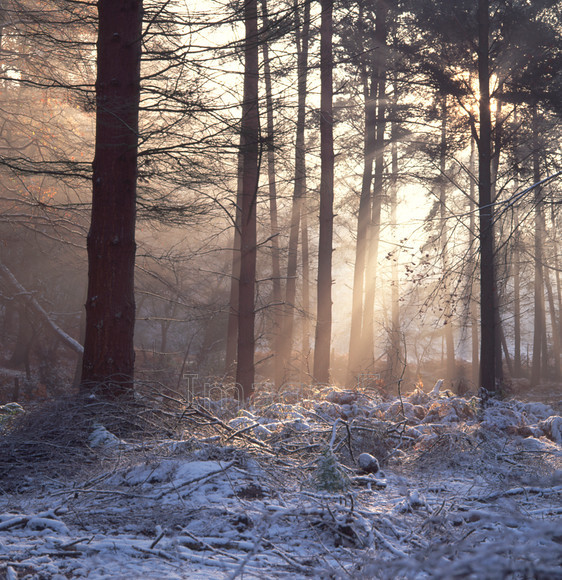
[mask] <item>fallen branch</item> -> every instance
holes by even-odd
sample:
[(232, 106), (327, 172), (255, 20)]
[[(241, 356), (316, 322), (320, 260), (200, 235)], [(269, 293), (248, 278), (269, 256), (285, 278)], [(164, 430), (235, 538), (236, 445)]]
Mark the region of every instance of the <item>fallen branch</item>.
[[(230, 436), (235, 437), (239, 436), (246, 439), (252, 443), (260, 447), (269, 454), (274, 455), (270, 450), (269, 446), (259, 440), (244, 433), (245, 428), (237, 434), (237, 430), (232, 428), (223, 421), (214, 415), (198, 403), (197, 408), (190, 407), (191, 410), (195, 411), (195, 414), (198, 414), (211, 421), (211, 424), (217, 424), (224, 429), (234, 434)], [(183, 413), (187, 416), (186, 412)]]
[(0, 531), (9, 529), (15, 527), (21, 526), (25, 526), (29, 520), (33, 516), (17, 516), (1, 523), (0, 524)]
[(65, 332), (49, 317), (48, 313), (44, 310), (31, 293), (26, 290), (18, 281), (9, 269), (4, 265), (0, 263), (0, 274), (3, 278), (5, 282), (14, 294), (22, 297), (26, 300), (27, 304), (43, 321), (47, 326), (55, 335), (60, 340), (68, 347), (75, 352), (79, 354), (83, 353), (83, 346)]
[(405, 558), (407, 557), (406, 553), (399, 549), (394, 546), (382, 533), (377, 530), (373, 525), (372, 530), (374, 534), (389, 551), (396, 556), (400, 557)]
[[(194, 542), (190, 542), (182, 537), (177, 540), (180, 544), (193, 550), (201, 551), (205, 549), (220, 555), (225, 556), (239, 562), (240, 560), (238, 557), (222, 550), (199, 538), (186, 530), (182, 531)], [(232, 545), (230, 543), (223, 547), (236, 549), (240, 549), (240, 546), (233, 541), (231, 541)]]
[(562, 485), (551, 487), (552, 488), (532, 487), (518, 487), (499, 492), (483, 497), (474, 497), (470, 499), (478, 501), (487, 501), (499, 499), (501, 497), (523, 494), (533, 494), (548, 495), (562, 493)]
[(132, 545), (132, 548), (142, 553), (159, 557), (171, 561), (177, 561), (177, 558), (161, 550), (146, 548), (134, 545)]

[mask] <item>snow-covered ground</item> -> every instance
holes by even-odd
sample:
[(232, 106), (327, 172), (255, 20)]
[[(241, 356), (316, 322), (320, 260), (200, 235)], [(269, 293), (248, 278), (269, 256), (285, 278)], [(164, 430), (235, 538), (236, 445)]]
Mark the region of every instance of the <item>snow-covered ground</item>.
[(0, 477), (0, 576), (10, 579), (208, 579), (263, 578), (503, 579), (510, 578), (562, 579), (562, 419), (558, 408), (539, 403), (496, 402), (478, 419), (476, 401), (415, 391), (401, 400), (384, 400), (366, 393), (326, 389), (316, 397), (295, 403), (263, 402), (233, 415), (209, 402), (178, 414), (181, 438), (122, 441), (99, 424), (92, 428), (89, 444), (97, 454), (96, 462), (70, 479), (32, 474), (18, 482)]

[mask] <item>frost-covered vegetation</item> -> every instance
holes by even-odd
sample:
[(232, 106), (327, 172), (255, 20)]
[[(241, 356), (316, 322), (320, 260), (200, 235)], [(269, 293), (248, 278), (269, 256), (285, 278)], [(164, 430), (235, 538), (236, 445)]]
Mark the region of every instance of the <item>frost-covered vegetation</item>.
[(0, 570), (8, 579), (119, 578), (176, 579), (261, 578), (396, 578), (562, 579), (562, 445), (560, 406), (514, 400), (494, 402), (482, 413), (475, 400), (416, 390), (400, 398), (385, 398), (374, 392), (323, 388), (291, 403), (292, 395), (272, 401), (266, 394), (242, 410), (231, 401), (198, 400), (182, 407), (176, 395), (148, 393), (116, 421), (119, 410), (90, 398), (85, 402), (61, 401), (37, 412), (29, 410), (4, 420), (0, 462)]

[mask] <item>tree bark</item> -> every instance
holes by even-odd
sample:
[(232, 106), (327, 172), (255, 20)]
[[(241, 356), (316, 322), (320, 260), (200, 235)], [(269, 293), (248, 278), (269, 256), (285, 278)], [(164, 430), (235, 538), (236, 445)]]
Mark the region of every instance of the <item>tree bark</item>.
[(241, 135), (240, 142), (240, 152), (238, 156), (237, 173), (237, 190), (233, 242), (232, 255), (231, 278), (229, 300), (229, 305), (226, 340), (225, 364), (224, 375), (232, 378), (235, 374), (235, 367), (237, 359), (238, 339), (238, 317), (240, 272), (241, 248), (241, 244), (240, 240), (241, 226), (242, 188), (242, 156), (243, 142)]
[(446, 350), (446, 378), (451, 382), (455, 379), (456, 371), (454, 337), (453, 330), (452, 301), (453, 299), (449, 291), (449, 281), (448, 230), (446, 210), (446, 167), (447, 145), (447, 96), (443, 94), (441, 105), (441, 130), (440, 153), (439, 200), (440, 215), (442, 264), (443, 272), (443, 295), (444, 305), (443, 310), (444, 326), (444, 334)]
[[(471, 337), (472, 365), (472, 381), (475, 386), (479, 384), (479, 340), (478, 325), (479, 321), (478, 314), (478, 304), (476, 298), (476, 294), (474, 277), (471, 277), (470, 289)], [(474, 248), (476, 243), (476, 217), (475, 213), (476, 205), (475, 157), (475, 140), (471, 139), (469, 178), (470, 178), (470, 201), (469, 205), (470, 217), (470, 227), (471, 248)]]
[[(509, 356), (505, 340), (500, 312), (501, 310), (501, 297), (498, 282), (497, 260), (495, 260), (496, 264), (495, 275), (495, 317), (496, 339), (495, 343), (496, 349), (495, 360), (496, 372), (496, 384), (503, 385), (503, 368), (502, 345), (506, 354), (506, 364)], [(501, 100), (496, 100), (495, 122), (493, 144), (493, 151), (491, 157), (491, 195), (492, 203), (495, 204), (497, 197), (497, 179), (500, 162), (502, 139)], [(503, 84), (500, 80), (500, 85), (497, 91), (501, 93)], [(509, 361), (508, 366), (513, 370)]]
[[(272, 289), (273, 315), (272, 347), (277, 378), (279, 372), (280, 346), (283, 338), (281, 331), (282, 320), (281, 301), (281, 282), (278, 215), (277, 206), (277, 194), (274, 113), (274, 108), (272, 92), (271, 68), (270, 64), (268, 43), (264, 41), (262, 46), (266, 104), (266, 115), (267, 131), (266, 135), (267, 149), (267, 167), (271, 240)], [(267, 32), (270, 26), (268, 13), (267, 0), (261, 0), (263, 29)], [(279, 384), (276, 378), (276, 384)]]
[(259, 122), (258, 89), (259, 70), (257, 0), (247, 0), (244, 5), (245, 39), (244, 91), (242, 107), (241, 140), (242, 144), (242, 196), (241, 219), (241, 252), (239, 289), (238, 354), (236, 380), (245, 401), (253, 394), (255, 375), (254, 357), (255, 343), (255, 295), (256, 273), (256, 210), (259, 173), (258, 165), (259, 157)]
[[(398, 262), (399, 252), (397, 247), (396, 254), (392, 256), (391, 269), (391, 309), (390, 348), (389, 365), (392, 383), (398, 382), (402, 378), (405, 364), (401, 347), (400, 322), (399, 283)], [(390, 194), (390, 216), (392, 237), (396, 242), (397, 218), (398, 163), (398, 122), (396, 118), (397, 112), (397, 81), (396, 76), (393, 81), (393, 97), (392, 101), (393, 117), (391, 124), (391, 171)]]
[(134, 294), (135, 236), (138, 131), (142, 21), (142, 0), (98, 0), (99, 25), (97, 46), (96, 125), (95, 154), (93, 164), (93, 189), (91, 223), (87, 241), (88, 259), (88, 290), (86, 304), (86, 329), (82, 373), (82, 387), (100, 389), (103, 396), (112, 398), (131, 394), (133, 389), (135, 301)]
[(375, 35), (379, 44), (377, 56), (372, 73), (376, 91), (377, 106), (375, 128), (374, 181), (373, 186), (371, 214), (368, 237), (368, 249), (366, 269), (365, 294), (361, 338), (361, 351), (362, 369), (374, 370), (374, 315), (378, 251), (380, 232), (380, 223), (382, 203), (384, 170), (385, 137), (387, 110), (386, 79), (387, 70), (386, 57), (387, 23), (386, 23), (388, 8), (382, 3), (377, 3), (375, 15), (376, 19), (376, 26)]
[[(537, 185), (534, 189), (535, 219), (534, 262), (535, 277), (534, 282), (534, 320), (533, 353), (531, 380), (532, 386), (537, 386), (543, 377), (544, 371), (547, 361), (545, 354), (547, 345), (545, 340), (546, 332), (543, 265), (543, 254), (544, 232), (545, 228), (542, 187)], [(533, 180), (536, 185), (540, 180), (540, 168), (537, 108), (533, 105), (532, 114), (533, 148), (532, 156), (533, 170)]]
[(512, 264), (513, 270), (514, 298), (513, 303), (514, 329), (514, 377), (522, 377), (521, 350), (521, 301), (520, 297), (521, 281), (520, 248), (521, 241), (518, 233), (519, 225), (517, 210), (515, 210), (514, 222), (514, 226), (516, 230), (515, 235)]
[[(551, 217), (553, 237), (553, 242), (555, 250), (554, 253), (554, 263), (556, 287), (558, 312), (558, 325), (556, 329), (553, 328), (553, 334), (555, 331), (558, 335), (558, 342), (562, 349), (562, 286), (560, 276), (558, 253), (558, 242), (556, 216), (554, 206), (553, 204), (551, 207)], [(561, 375), (562, 373), (562, 367), (561, 369)]]
[[(514, 223), (513, 254), (512, 262), (514, 291), (513, 306), (514, 330), (514, 364), (513, 372), (515, 377), (522, 377), (521, 351), (521, 300), (520, 296), (521, 284), (521, 246), (522, 242), (519, 227), (519, 217), (517, 208), (515, 206), (513, 219)], [(514, 164), (514, 192), (516, 193), (519, 188), (519, 155), (515, 145), (513, 150)], [(513, 116), (517, 123), (517, 111)]]
[(333, 91), (333, 62), (332, 29), (333, 0), (321, 0), (322, 11), (320, 32), (321, 36), (320, 59), (321, 93), (320, 116), (321, 150), (320, 216), (317, 295), (317, 318), (315, 338), (314, 368), (313, 373), (316, 383), (327, 384), (330, 378), (331, 333), (332, 319), (332, 264), (333, 242), (333, 204), (334, 170), (333, 113), (332, 107)]
[(282, 325), (282, 339), (280, 343), (279, 363), (276, 374), (276, 384), (281, 385), (289, 376), (289, 364), (291, 357), (294, 329), (294, 314), (296, 298), (298, 251), (299, 233), (303, 201), (306, 190), (306, 160), (305, 133), (308, 59), (310, 20), (310, 3), (306, 2), (304, 8), (303, 21), (301, 26), (299, 15), (299, 7), (295, 3), (296, 27), (297, 62), (298, 79), (297, 84), (298, 95), (295, 149), (295, 171), (288, 250), (287, 274), (285, 290), (285, 304)]
[[(350, 339), (348, 361), (348, 379), (350, 384), (356, 381), (358, 374), (362, 371), (361, 350), (364, 289), (365, 285), (366, 262), (368, 251), (368, 234), (371, 218), (371, 192), (375, 146), (376, 98), (376, 82), (373, 77), (369, 78), (366, 69), (363, 74), (364, 90), (364, 152), (362, 184), (358, 214), (356, 249), (354, 269)], [(370, 79), (372, 81), (369, 88)]]
[(493, 212), (491, 194), (491, 136), (489, 50), (489, 0), (478, 0), (478, 26), (479, 30), (478, 53), (479, 107), (479, 119), (480, 129), (478, 142), (479, 158), (479, 204), (481, 280), (481, 336), (480, 367), (480, 397), (483, 405), (486, 405), (489, 395), (496, 392), (496, 321), (494, 300), (495, 296), (495, 278)]
[(310, 256), (309, 245), (308, 218), (306, 204), (304, 202), (301, 218), (301, 236), (302, 258), (302, 304), (304, 313), (302, 331), (301, 373), (301, 380), (306, 383), (310, 377), (311, 371), (309, 367), (309, 355), (311, 347), (311, 339), (310, 332), (311, 328), (310, 321)]

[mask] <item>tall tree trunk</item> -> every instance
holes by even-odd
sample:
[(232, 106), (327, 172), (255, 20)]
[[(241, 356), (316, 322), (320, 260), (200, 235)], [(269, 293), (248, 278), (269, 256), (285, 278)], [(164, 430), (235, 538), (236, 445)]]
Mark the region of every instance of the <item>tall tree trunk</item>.
[(304, 203), (301, 218), (301, 236), (302, 258), (302, 304), (304, 313), (302, 331), (301, 376), (301, 380), (306, 383), (309, 378), (311, 373), (309, 366), (309, 356), (311, 345), (311, 341), (310, 314), (311, 310), (310, 299), (310, 255), (309, 246), (308, 217), (306, 203)]
[[(515, 206), (513, 219), (514, 223), (513, 254), (512, 260), (513, 278), (514, 293), (513, 306), (514, 330), (514, 367), (513, 369), (514, 377), (522, 377), (521, 350), (521, 301), (520, 297), (521, 283), (521, 246), (522, 242), (519, 227), (519, 217), (517, 208)], [(519, 155), (515, 145), (513, 150), (514, 164), (514, 192), (517, 193), (519, 186)], [(517, 123), (517, 111), (513, 116)]]
[(239, 292), (238, 351), (236, 381), (245, 400), (253, 394), (255, 375), (254, 357), (255, 343), (255, 298), (257, 245), (256, 244), (256, 212), (259, 171), (259, 111), (258, 102), (259, 56), (257, 0), (246, 0), (244, 7), (245, 35), (244, 54), (245, 58), (244, 71), (244, 88), (241, 129), (242, 157), (241, 251)]
[(330, 379), (331, 333), (332, 319), (332, 273), (333, 227), (334, 162), (333, 117), (332, 103), (333, 95), (333, 62), (332, 29), (333, 0), (321, 0), (322, 13), (321, 17), (320, 64), (321, 101), (320, 106), (321, 160), (319, 245), (317, 295), (317, 314), (313, 376), (316, 382), (322, 384), (328, 383)]
[(495, 280), (493, 214), (491, 194), (491, 136), (489, 50), (489, 0), (478, 0), (478, 26), (479, 30), (478, 53), (479, 107), (479, 121), (480, 129), (478, 142), (479, 158), (479, 204), (481, 279), (481, 316), (480, 397), (483, 405), (486, 405), (490, 393), (496, 393), (496, 349)]
[(86, 328), (82, 374), (82, 387), (99, 389), (102, 395), (111, 398), (131, 394), (133, 389), (135, 301), (134, 295), (135, 232), (139, 102), (140, 96), (140, 72), (143, 0), (99, 0), (97, 4), (99, 16), (97, 50), (96, 108), (96, 134), (93, 167), (93, 191), (90, 229), (87, 240), (88, 260), (88, 290), (86, 304)]
[(449, 290), (449, 271), (448, 238), (449, 234), (446, 211), (446, 167), (447, 145), (447, 96), (443, 94), (441, 105), (441, 131), (440, 154), (439, 200), (441, 236), (440, 243), (442, 255), (444, 308), (443, 307), (444, 326), (444, 335), (446, 347), (447, 359), (446, 370), (447, 380), (451, 382), (454, 380), (456, 374), (455, 351), (453, 328), (452, 303), (452, 297)]
[[(471, 275), (470, 292), (471, 343), (472, 359), (472, 381), (474, 385), (479, 385), (479, 338), (478, 325), (479, 321), (478, 314), (478, 304), (476, 298), (476, 294), (474, 276)], [(470, 201), (469, 205), (470, 217), (470, 240), (471, 248), (476, 248), (476, 197), (475, 156), (475, 140), (471, 138), (470, 161), (470, 166), (469, 170), (470, 176)]]
[[(521, 361), (521, 260), (522, 240), (520, 230), (518, 207), (513, 207), (513, 245), (511, 265), (513, 278), (513, 285), (514, 289), (513, 302), (514, 336), (514, 350), (513, 373), (513, 377), (521, 377), (523, 373)], [(520, 155), (517, 142), (515, 138), (512, 147), (513, 177), (513, 193), (517, 194), (520, 184)], [(517, 106), (513, 113), (513, 119), (516, 127), (520, 127), (520, 121)]]
[(556, 215), (555, 212), (554, 203), (551, 206), (551, 217), (553, 237), (554, 253), (554, 263), (556, 286), (558, 313), (558, 321), (559, 323), (557, 328), (553, 329), (553, 333), (557, 332), (559, 344), (562, 346), (562, 287), (560, 273), (558, 254), (558, 247)]
[(285, 304), (281, 337), (279, 363), (276, 374), (276, 382), (279, 386), (287, 377), (289, 362), (291, 357), (294, 329), (294, 311), (296, 299), (298, 245), (300, 224), (303, 201), (306, 190), (306, 155), (305, 138), (308, 55), (310, 24), (310, 2), (305, 3), (302, 26), (299, 20), (299, 7), (295, 2), (297, 56), (298, 92), (295, 155), (295, 173), (289, 238)]
[[(495, 360), (496, 372), (496, 383), (503, 384), (503, 370), (502, 345), (506, 354), (506, 363), (509, 356), (503, 330), (500, 312), (501, 306), (500, 292), (498, 286), (497, 258), (496, 257), (495, 288), (495, 322), (496, 338), (495, 343), (496, 349)], [(502, 138), (501, 100), (496, 100), (495, 125), (493, 144), (493, 151), (491, 159), (491, 194), (492, 202), (495, 203), (497, 198), (497, 179), (500, 162)], [(503, 83), (500, 81), (498, 92), (502, 92)], [(508, 366), (512, 365), (509, 362)]]
[[(391, 268), (391, 319), (390, 330), (391, 334), (389, 364), (392, 383), (397, 382), (402, 378), (405, 361), (402, 361), (402, 354), (400, 330), (399, 285), (398, 263), (399, 251), (397, 247), (396, 254), (392, 257)], [(397, 80), (395, 75), (393, 82), (393, 91), (392, 106), (393, 110), (391, 128), (391, 168), (390, 191), (390, 215), (392, 238), (396, 242), (397, 220), (398, 162), (398, 134), (397, 107)]]
[(362, 370), (361, 352), (364, 287), (368, 249), (368, 234), (371, 218), (371, 189), (373, 173), (373, 164), (375, 148), (376, 96), (377, 83), (373, 76), (369, 89), (369, 79), (365, 69), (363, 76), (364, 110), (364, 148), (363, 173), (358, 215), (356, 250), (354, 269), (350, 338), (348, 362), (348, 379), (351, 385)]
[(383, 2), (377, 4), (375, 12), (376, 25), (375, 34), (379, 46), (373, 68), (373, 82), (376, 87), (377, 108), (376, 112), (375, 135), (374, 177), (371, 216), (371, 221), (369, 225), (367, 263), (366, 268), (365, 295), (361, 339), (361, 352), (363, 363), (368, 369), (374, 370), (374, 313), (376, 286), (376, 281), (382, 198), (384, 190), (384, 163), (385, 143), (384, 139), (386, 127), (387, 107), (386, 82), (387, 66), (386, 60), (387, 18), (388, 9)]
[(519, 220), (517, 210), (515, 209), (514, 221), (515, 233), (514, 245), (512, 262), (513, 274), (514, 296), (513, 306), (514, 328), (514, 377), (522, 377), (521, 352), (521, 301), (520, 297), (521, 281), (521, 268), (520, 259), (521, 261), (520, 247), (521, 241), (519, 231)]
[[(533, 386), (537, 386), (543, 377), (544, 366), (547, 362), (545, 355), (546, 349), (545, 339), (546, 332), (543, 267), (543, 248), (545, 227), (542, 188), (537, 185), (534, 190), (535, 216), (534, 263), (535, 270), (534, 293), (534, 327), (532, 373), (531, 380)], [(537, 108), (533, 105), (532, 112), (533, 149), (532, 155), (533, 171), (533, 180), (536, 185), (540, 180), (540, 167)]]
[(238, 340), (238, 320), (240, 271), (241, 251), (241, 224), (243, 160), (242, 152), (243, 146), (243, 135), (240, 136), (240, 151), (238, 156), (237, 171), (237, 187), (232, 256), (228, 318), (227, 325), (225, 363), (224, 374), (228, 377), (234, 377), (237, 358)]
[[(263, 54), (266, 101), (267, 131), (267, 167), (269, 198), (269, 208), (271, 233), (272, 287), (273, 315), (273, 348), (275, 368), (279, 368), (281, 336), (281, 325), (282, 321), (281, 314), (281, 284), (278, 217), (277, 212), (276, 166), (275, 151), (274, 110), (272, 92), (272, 86), (268, 43), (264, 42), (262, 46)], [(268, 13), (267, 0), (261, 0), (262, 8), (262, 19), (264, 31), (268, 31), (270, 27)]]

